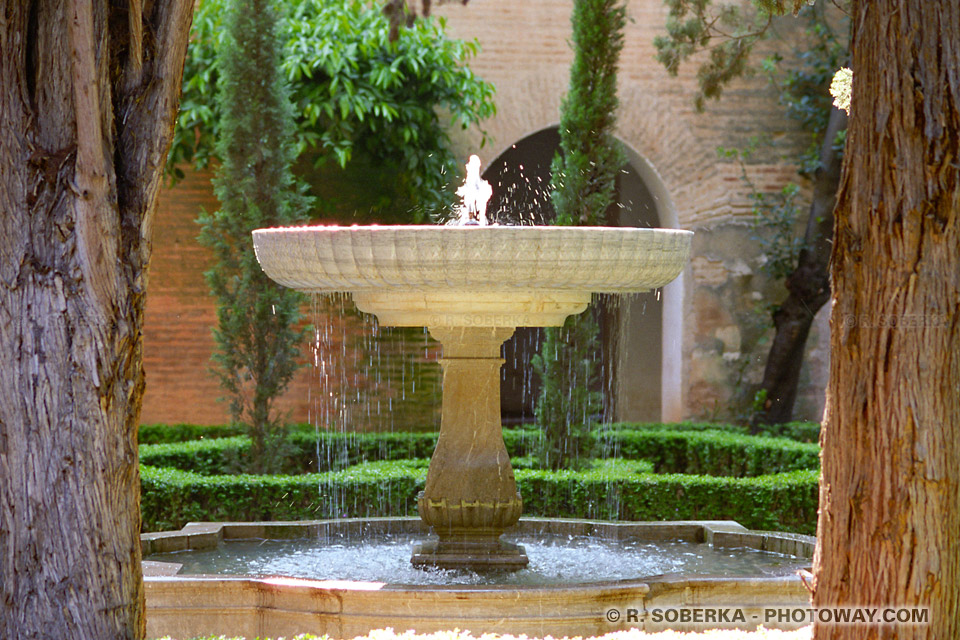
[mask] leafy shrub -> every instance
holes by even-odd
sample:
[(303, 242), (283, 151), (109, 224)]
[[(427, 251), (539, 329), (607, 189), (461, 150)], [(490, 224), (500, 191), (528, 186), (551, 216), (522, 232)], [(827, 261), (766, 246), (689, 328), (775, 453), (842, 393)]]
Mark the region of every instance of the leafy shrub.
[(317, 519), (340, 517), (358, 517), (412, 515), (416, 513), (416, 493), (423, 488), (427, 465), (405, 462), (366, 463), (335, 472), (293, 475), (207, 475), (176, 469), (141, 465), (141, 507), (144, 531), (177, 529), (192, 521), (247, 521)]
[[(641, 423), (623, 422), (606, 426), (611, 430), (640, 430), (663, 431), (721, 431), (737, 433), (747, 435), (751, 434), (751, 427), (742, 425), (715, 423), (684, 422), (672, 423)], [(767, 425), (763, 424), (752, 427), (754, 431), (753, 435), (789, 438), (801, 442), (817, 443), (819, 438), (820, 423), (811, 421), (796, 421), (788, 423)]]
[[(423, 221), (423, 210), (446, 207), (451, 197), (449, 176), (462, 170), (447, 132), (455, 126), (466, 129), (495, 114), (493, 86), (474, 75), (467, 63), (478, 51), (478, 44), (447, 37), (443, 18), (421, 18), (390, 39), (390, 24), (380, 5), (359, 0), (305, 0), (287, 3), (287, 15), (282, 16), (278, 30), (282, 43), (282, 75), (291, 88), (297, 126), (291, 141), (300, 157), (310, 157), (328, 173), (332, 164), (344, 169), (352, 161), (366, 158), (377, 168), (359, 190), (374, 191), (386, 200), (373, 205), (377, 217), (399, 222)], [(215, 99), (223, 73), (219, 52), (226, 40), (223, 26), (226, 0), (204, 0), (195, 11), (191, 33), (191, 44), (184, 68), (181, 107), (167, 165), (168, 173), (182, 178), (181, 164), (190, 163), (201, 169), (215, 157), (215, 141), (221, 136), (219, 106)]]
[[(512, 460), (526, 515), (549, 517), (581, 517), (622, 520), (732, 519), (752, 528), (814, 533), (818, 499), (818, 446), (782, 438), (747, 436), (742, 427), (689, 423), (677, 425), (643, 424), (614, 425), (596, 436), (608, 451), (619, 451), (617, 459), (595, 461), (591, 468), (579, 471), (541, 469), (536, 454), (540, 432), (526, 427), (504, 429), (504, 439)], [(423, 488), (428, 462), (436, 442), (436, 433), (342, 433), (322, 431), (318, 433), (308, 425), (295, 426), (290, 437), (295, 453), (289, 461), (291, 475), (257, 476), (227, 474), (250, 446), (245, 436), (228, 436), (231, 428), (175, 426), (168, 435), (158, 427), (142, 427), (141, 440), (171, 440), (191, 433), (203, 439), (141, 446), (142, 512), (145, 531), (176, 529), (191, 521), (234, 521), (416, 515), (416, 493)], [(799, 425), (797, 432), (812, 431), (811, 425)]]
[[(363, 462), (383, 460), (399, 460), (430, 457), (436, 445), (436, 433), (378, 433), (360, 434), (323, 431), (319, 432), (297, 429), (288, 434), (288, 457), (283, 468), (284, 473), (293, 474), (311, 472), (322, 472), (346, 468)], [(245, 435), (183, 442), (171, 442), (140, 446), (140, 459), (143, 464), (160, 467), (169, 467), (206, 474), (236, 474), (243, 468), (243, 460), (250, 450), (251, 442)]]
[[(738, 478), (650, 473), (644, 462), (606, 461), (587, 471), (517, 469), (515, 473), (527, 516), (590, 518), (630, 520), (734, 519), (747, 527), (813, 533), (815, 529), (818, 495), (818, 473), (808, 470), (750, 478)], [(416, 514), (416, 493), (423, 489), (428, 463), (423, 459), (415, 461), (388, 461), (359, 464), (342, 471), (294, 476), (205, 475), (173, 469), (141, 466), (143, 527), (147, 531), (179, 528), (191, 521), (246, 521), (316, 519), (338, 517), (402, 516)]]
[(242, 427), (235, 425), (196, 425), (180, 423), (171, 425), (163, 424), (146, 424), (139, 427), (138, 437), (140, 445), (178, 442), (209, 438), (219, 438), (240, 435), (244, 432)]
[[(650, 460), (656, 472), (745, 477), (803, 469), (818, 469), (819, 449), (817, 445), (780, 438), (750, 436), (730, 431), (683, 430), (646, 428), (628, 428), (624, 427), (592, 435), (600, 440), (605, 451), (627, 460)], [(436, 433), (345, 433), (324, 431), (316, 432), (301, 426), (289, 435), (289, 456), (283, 468), (283, 473), (323, 472), (346, 468), (363, 462), (431, 457), (436, 442)], [(250, 439), (243, 437), (223, 437), (186, 442), (140, 446), (141, 463), (153, 466), (167, 467), (207, 474), (237, 473), (250, 447)], [(537, 454), (540, 432), (523, 428), (503, 430), (507, 451), (515, 461)], [(539, 463), (530, 460), (513, 466), (539, 467)]]
[(819, 448), (816, 444), (802, 443), (783, 438), (759, 437), (719, 431), (629, 430), (624, 429), (601, 434), (605, 449), (628, 459), (645, 459), (653, 462), (655, 471), (662, 473), (706, 474), (716, 476), (750, 477), (804, 469), (817, 469), (819, 465)]

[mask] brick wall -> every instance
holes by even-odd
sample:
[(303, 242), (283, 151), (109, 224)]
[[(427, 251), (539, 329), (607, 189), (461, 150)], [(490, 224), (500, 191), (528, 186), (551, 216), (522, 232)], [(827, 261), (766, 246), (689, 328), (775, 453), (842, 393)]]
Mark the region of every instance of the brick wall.
[[(302, 356), (303, 366), (276, 407), (293, 421), (318, 423), (335, 427), (345, 425), (355, 430), (434, 429), (439, 425), (439, 373), (437, 344), (416, 329), (376, 329), (371, 319), (359, 317), (350, 301), (342, 298), (323, 300), (315, 298), (302, 310), (315, 331)], [(215, 300), (209, 293), (203, 274), (211, 263), (211, 254), (196, 241), (199, 229), (195, 220), (201, 208), (211, 211), (219, 207), (210, 183), (212, 172), (188, 172), (185, 180), (161, 192), (155, 227), (144, 327), (144, 363), (147, 379), (141, 418), (142, 423), (168, 423), (221, 424), (229, 421), (228, 404), (216, 400), (223, 395), (216, 377), (209, 371), (215, 343), (211, 332), (217, 321)]]
[[(740, 249), (749, 242), (750, 203), (737, 164), (717, 159), (716, 148), (742, 145), (749, 136), (764, 133), (776, 141), (780, 148), (753, 163), (748, 170), (758, 186), (776, 189), (795, 176), (792, 167), (778, 159), (799, 148), (798, 136), (762, 77), (737, 81), (726, 90), (723, 100), (709, 103), (705, 115), (694, 112), (695, 64), (684, 65), (679, 78), (670, 78), (654, 58), (653, 38), (662, 32), (666, 14), (662, 0), (629, 0), (625, 45), (621, 59), (618, 137), (635, 153), (651, 164), (675, 208), (680, 227), (699, 232), (693, 255), (703, 258), (696, 269), (691, 268), (684, 300), (683, 375), (685, 416), (706, 416), (737, 387), (740, 374), (733, 356), (763, 339), (751, 324), (758, 295), (774, 300), (783, 289), (766, 281), (759, 267), (763, 257)], [(226, 408), (214, 401), (221, 394), (214, 378), (207, 373), (215, 309), (201, 277), (208, 256), (196, 243), (197, 228), (193, 221), (200, 206), (215, 207), (207, 174), (194, 174), (173, 190), (163, 190), (157, 219), (144, 333), (148, 385), (143, 408), (143, 422), (223, 422)], [(447, 19), (450, 36), (479, 40), (482, 50), (470, 68), (495, 85), (498, 114), (484, 125), (491, 141), (481, 150), (479, 131), (451, 131), (457, 150), (465, 158), (476, 151), (486, 165), (516, 141), (559, 122), (559, 107), (569, 79), (571, 0), (475, 0), (464, 6), (452, 2), (433, 9)], [(308, 371), (302, 371), (283, 400), (295, 420), (332, 412), (316, 399)], [(808, 378), (813, 386), (822, 385), (825, 358), (821, 352)], [(756, 362), (751, 362), (747, 378), (757, 378)], [(815, 398), (820, 391), (808, 388), (800, 393)], [(779, 29), (787, 34), (792, 27), (788, 20)], [(745, 356), (755, 361), (763, 349)]]

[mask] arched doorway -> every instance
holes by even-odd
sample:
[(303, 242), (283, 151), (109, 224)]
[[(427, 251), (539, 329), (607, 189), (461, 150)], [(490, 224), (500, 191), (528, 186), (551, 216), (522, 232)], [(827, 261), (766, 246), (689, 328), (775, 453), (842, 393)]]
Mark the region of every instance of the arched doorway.
[[(656, 421), (669, 417), (664, 409), (664, 400), (670, 401), (662, 386), (664, 366), (664, 322), (665, 296), (660, 292), (650, 292), (615, 302), (601, 299), (596, 312), (600, 321), (602, 342), (600, 358), (607, 418), (614, 420)], [(549, 193), (550, 167), (560, 141), (557, 127), (550, 127), (527, 136), (504, 150), (484, 171), (483, 176), (493, 187), (493, 195), (488, 205), (488, 215), (492, 220), (513, 224), (545, 224), (555, 216)], [(614, 226), (653, 227), (672, 226), (661, 222), (661, 212), (670, 204), (663, 187), (652, 168), (637, 154), (627, 149), (628, 160), (617, 177), (617, 201), (607, 211), (607, 224)], [(533, 328), (518, 328), (514, 337), (506, 343), (501, 393), (504, 422), (530, 421), (540, 385), (529, 364), (531, 356), (539, 351), (542, 330)]]

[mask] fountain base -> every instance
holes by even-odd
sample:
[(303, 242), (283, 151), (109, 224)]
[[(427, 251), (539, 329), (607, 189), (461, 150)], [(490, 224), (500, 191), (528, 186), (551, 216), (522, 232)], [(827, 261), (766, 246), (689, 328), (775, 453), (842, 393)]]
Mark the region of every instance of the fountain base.
[(421, 543), (414, 546), (410, 564), (418, 568), (465, 569), (480, 573), (503, 571), (515, 571), (525, 568), (528, 564), (528, 558), (522, 546), (497, 539), (486, 541), (446, 539)]

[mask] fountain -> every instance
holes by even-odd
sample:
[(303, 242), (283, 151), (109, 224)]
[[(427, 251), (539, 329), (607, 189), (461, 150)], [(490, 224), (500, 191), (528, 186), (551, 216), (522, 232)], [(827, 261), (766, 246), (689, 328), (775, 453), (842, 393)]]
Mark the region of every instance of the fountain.
[[(678, 567), (628, 568), (627, 577), (584, 578), (574, 568), (561, 583), (526, 583), (528, 554), (515, 542), (550, 538), (602, 540), (611, 545), (663, 542), (695, 545), (683, 555), (694, 556), (698, 544), (721, 551), (735, 547), (772, 552), (795, 562), (812, 557), (814, 542), (809, 536), (750, 531), (735, 522), (602, 522), (521, 518), (522, 503), (502, 437), (499, 407), (500, 346), (520, 326), (559, 326), (568, 316), (585, 311), (593, 292), (627, 294), (661, 287), (677, 276), (686, 262), (692, 233), (666, 229), (500, 226), (487, 224), (482, 184), (460, 211), (461, 224), (441, 226), (322, 226), (254, 231), (254, 244), (264, 272), (280, 284), (308, 292), (350, 292), (358, 308), (389, 326), (425, 326), (443, 347), (441, 429), (418, 506), (420, 518), (345, 519), (329, 521), (188, 524), (181, 531), (142, 534), (145, 561), (148, 636), (194, 637), (200, 635), (292, 636), (306, 631), (346, 639), (384, 627), (426, 633), (457, 628), (478, 634), (493, 632), (539, 637), (594, 636), (615, 630), (677, 628), (669, 619), (657, 621), (648, 612), (693, 607), (728, 607), (746, 616), (733, 627), (785, 626), (762, 616), (771, 607), (803, 608), (809, 596), (797, 575), (735, 575)], [(406, 572), (387, 569), (387, 578), (351, 580), (350, 573), (297, 578), (278, 568), (263, 574), (241, 568), (238, 575), (177, 575), (182, 560), (165, 552), (219, 550), (232, 541), (250, 541), (255, 547), (277, 539), (308, 539), (323, 547), (341, 546), (340, 540), (399, 536), (424, 541), (433, 531), (435, 538), (414, 546), (411, 562), (417, 575), (466, 569), (480, 576), (477, 582), (414, 583)], [(477, 162), (470, 173), (476, 186), (480, 170)], [(378, 552), (360, 553), (367, 563)], [(500, 539), (508, 528), (514, 541)]]
[(497, 226), (487, 225), (485, 209), (491, 190), (479, 177), (479, 158), (471, 157), (467, 180), (459, 192), (464, 197), (459, 226), (321, 226), (256, 230), (252, 235), (258, 259), (266, 274), (279, 284), (309, 293), (350, 292), (358, 309), (376, 316), (382, 326), (425, 326), (442, 347), (442, 399), (440, 432), (418, 508), (422, 520), (436, 532), (438, 541), (416, 547), (411, 560), (414, 565), (478, 570), (522, 568), (528, 561), (521, 547), (501, 541), (502, 533), (518, 521), (523, 507), (501, 433), (500, 394), (501, 346), (519, 326), (560, 326), (569, 315), (585, 311), (593, 293), (627, 294), (655, 289), (673, 281), (687, 261), (692, 231), (630, 228)]

